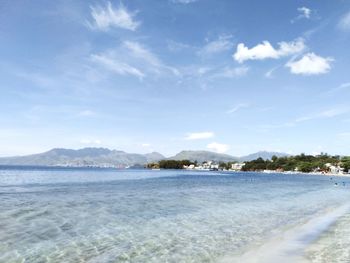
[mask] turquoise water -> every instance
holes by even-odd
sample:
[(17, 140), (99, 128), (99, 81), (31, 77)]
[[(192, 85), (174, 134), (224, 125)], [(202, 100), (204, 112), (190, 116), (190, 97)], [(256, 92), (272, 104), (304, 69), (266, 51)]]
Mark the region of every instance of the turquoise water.
[(323, 176), (271, 174), (174, 171), (69, 169), (14, 169), (2, 168), (0, 174), (0, 262), (273, 262), (279, 262), (284, 257), (286, 262), (350, 262), (349, 248), (350, 234), (345, 226), (349, 224), (350, 179), (341, 177), (333, 178)]

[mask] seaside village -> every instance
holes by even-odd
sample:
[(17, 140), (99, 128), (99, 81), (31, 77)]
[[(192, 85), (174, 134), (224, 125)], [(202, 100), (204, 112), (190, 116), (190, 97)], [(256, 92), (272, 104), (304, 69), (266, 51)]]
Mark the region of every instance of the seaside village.
[[(184, 164), (183, 169), (189, 170), (216, 171), (220, 170), (233, 171), (241, 171), (245, 164), (244, 162), (232, 163), (230, 168), (229, 169), (220, 167), (220, 164), (213, 161), (207, 161), (200, 164), (196, 164), (198, 165), (193, 164), (189, 165), (185, 165)], [(324, 170), (319, 167), (315, 169), (310, 173), (315, 174), (321, 174), (342, 175), (349, 175), (350, 171), (345, 173), (344, 168), (343, 168), (338, 165), (333, 165), (330, 163), (325, 164), (327, 171)], [(298, 173), (300, 172), (297, 167), (294, 171), (283, 171), (283, 169), (271, 170), (264, 170), (261, 172), (268, 173), (282, 172), (289, 173)]]
[[(217, 163), (213, 161), (207, 161), (200, 164), (196, 164), (198, 165), (193, 164), (189, 165), (185, 165), (184, 164), (183, 169), (192, 170), (204, 170), (211, 171), (226, 170), (228, 169), (221, 168), (219, 163)], [(245, 163), (232, 163), (230, 168), (227, 170), (237, 171), (241, 171)]]

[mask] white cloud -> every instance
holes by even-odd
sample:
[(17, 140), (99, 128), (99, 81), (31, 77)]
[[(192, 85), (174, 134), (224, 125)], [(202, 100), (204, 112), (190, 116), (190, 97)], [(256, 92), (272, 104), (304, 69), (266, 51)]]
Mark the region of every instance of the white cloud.
[(93, 25), (89, 24), (91, 28), (100, 30), (104, 31), (108, 31), (110, 28), (115, 27), (126, 29), (134, 31), (140, 26), (140, 22), (134, 20), (135, 13), (131, 13), (125, 8), (123, 4), (120, 4), (118, 8), (113, 8), (111, 2), (107, 2), (107, 6), (105, 7), (98, 6), (94, 7), (91, 7), (91, 15), (94, 20)]
[(103, 66), (109, 70), (116, 73), (120, 75), (132, 75), (137, 77), (141, 79), (146, 75), (138, 69), (130, 65), (113, 59), (107, 55), (102, 54), (100, 55), (96, 55), (94, 54), (90, 56), (92, 61), (99, 64)]
[(334, 60), (331, 58), (324, 58), (313, 53), (309, 53), (304, 55), (301, 59), (294, 61), (289, 61), (286, 65), (286, 67), (290, 68), (291, 73), (296, 74), (307, 75), (311, 75), (324, 74), (329, 72), (331, 68), (331, 62)]
[(184, 4), (188, 4), (193, 3), (199, 1), (197, 0), (171, 0), (172, 3)]
[(306, 7), (301, 7), (297, 9), (300, 14), (301, 17), (308, 19), (310, 19), (312, 11), (310, 11), (312, 10)]
[(147, 148), (151, 146), (152, 145), (148, 143), (144, 143), (142, 144), (141, 145), (141, 146)]
[(196, 53), (201, 56), (206, 56), (226, 51), (232, 48), (232, 42), (229, 40), (233, 37), (226, 35), (222, 35), (216, 40), (209, 42)]
[(299, 14), (299, 15), (291, 20), (291, 23), (294, 23), (299, 20), (304, 19), (311, 19), (312, 14), (314, 13), (311, 9), (304, 6), (305, 7), (301, 7), (297, 8), (297, 10)]
[(241, 103), (237, 105), (232, 108), (225, 113), (230, 114), (231, 114), (236, 112), (243, 108), (245, 108), (249, 107), (249, 105), (245, 103)]
[(262, 60), (271, 58), (272, 59), (276, 59), (287, 56), (299, 53), (303, 51), (306, 47), (303, 39), (297, 39), (296, 41), (288, 42), (282, 42), (278, 43), (279, 48), (275, 49), (268, 41), (263, 41), (262, 43), (255, 46), (250, 49), (242, 43), (238, 44), (236, 52), (233, 56), (234, 59), (240, 63), (242, 63), (247, 60)]
[(207, 147), (208, 149), (213, 150), (218, 153), (224, 153), (228, 151), (230, 147), (229, 146), (225, 144), (222, 144), (214, 142), (207, 145)]
[(204, 139), (208, 139), (214, 137), (214, 133), (212, 132), (200, 132), (196, 133), (192, 133), (186, 134), (188, 135), (184, 138), (187, 140), (193, 140)]
[(340, 21), (338, 23), (338, 28), (339, 28), (346, 31), (350, 30), (350, 12), (347, 13), (341, 17)]

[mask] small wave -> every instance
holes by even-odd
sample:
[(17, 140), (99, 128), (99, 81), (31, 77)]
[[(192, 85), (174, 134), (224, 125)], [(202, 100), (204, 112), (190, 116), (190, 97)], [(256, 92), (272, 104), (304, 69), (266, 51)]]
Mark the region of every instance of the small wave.
[(242, 262), (249, 263), (278, 263), (282, 262), (287, 263), (304, 263), (308, 262), (303, 256), (304, 249), (315, 240), (325, 231), (339, 219), (339, 218), (350, 211), (350, 202), (337, 208), (323, 215), (310, 220), (304, 224), (284, 232), (283, 235), (273, 238), (263, 245), (254, 249), (252, 249), (240, 256), (234, 257), (225, 257), (219, 262), (226, 263)]

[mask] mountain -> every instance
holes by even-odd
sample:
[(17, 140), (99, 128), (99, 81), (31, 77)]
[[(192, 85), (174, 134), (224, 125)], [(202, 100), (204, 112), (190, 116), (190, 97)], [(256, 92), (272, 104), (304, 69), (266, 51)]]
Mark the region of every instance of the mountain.
[(265, 159), (263, 160), (271, 159), (274, 155), (278, 157), (281, 157), (290, 156), (290, 155), (286, 153), (276, 152), (260, 151), (258, 152), (244, 156), (240, 157), (239, 160), (243, 162), (248, 161), (254, 160), (260, 158)]
[(156, 152), (145, 154), (126, 153), (125, 151), (110, 150), (106, 148), (85, 148), (77, 150), (56, 148), (43, 153), (24, 156), (0, 158), (0, 165), (27, 165), (50, 166), (88, 166), (111, 167), (129, 166), (139, 164), (143, 165), (149, 162), (158, 161), (165, 158), (164, 156)]
[(161, 154), (157, 152), (154, 152), (145, 154), (144, 155), (149, 163), (152, 162), (156, 162), (160, 160), (165, 159), (165, 157)]
[[(105, 148), (85, 148), (76, 150), (70, 149), (56, 148), (43, 153), (24, 156), (10, 157), (6, 157), (0, 158), (0, 165), (22, 165), (55, 166), (75, 166), (79, 167), (86, 166), (111, 167), (120, 167), (142, 165), (152, 162), (156, 162), (163, 159), (166, 159), (162, 154), (155, 152), (145, 154), (127, 153), (123, 151), (113, 150)], [(270, 159), (275, 154), (277, 157), (288, 156), (286, 153), (262, 151), (241, 157), (235, 157), (227, 154), (223, 154), (207, 151), (182, 151), (171, 158), (166, 158), (170, 160), (187, 160), (196, 161), (200, 163), (207, 161), (223, 162), (240, 161), (242, 162), (256, 159), (260, 157), (264, 159)]]
[(289, 156), (288, 154), (279, 152), (275, 152), (261, 151), (251, 154), (247, 155), (248, 156), (237, 157), (225, 154), (221, 154), (213, 152), (207, 151), (181, 151), (181, 152), (172, 157), (171, 157), (167, 159), (174, 160), (188, 160), (202, 162), (206, 161), (225, 162), (238, 161), (242, 162), (254, 160), (260, 158), (267, 159), (271, 159), (271, 157), (275, 155), (278, 157)]
[(217, 153), (208, 151), (181, 151), (181, 152), (172, 157), (168, 158), (170, 160), (185, 160), (196, 161), (200, 163), (202, 162), (209, 161), (222, 162), (226, 162), (237, 161), (238, 159), (239, 158), (230, 155)]

